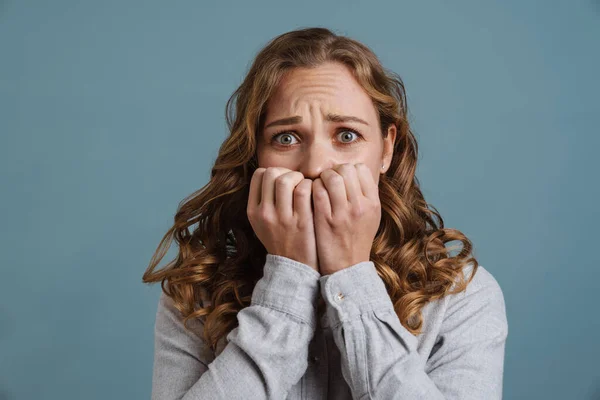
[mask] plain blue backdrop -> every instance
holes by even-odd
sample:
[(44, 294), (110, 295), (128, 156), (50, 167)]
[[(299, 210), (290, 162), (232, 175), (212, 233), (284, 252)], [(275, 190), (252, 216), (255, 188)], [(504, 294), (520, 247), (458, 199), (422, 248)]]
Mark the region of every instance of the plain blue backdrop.
[[(398, 73), (405, 82), (411, 119), (420, 147), (418, 172), (426, 200), (439, 210), (448, 227), (459, 229), (473, 241), (478, 261), (498, 279), (505, 296), (509, 324), (503, 389), (506, 399), (600, 399), (600, 339), (598, 227), (599, 177), (600, 4), (596, 1), (296, 1), (100, 1), (5, 1), (0, 1), (0, 243), (2, 254), (0, 288), (0, 399), (149, 399), (151, 390), (154, 320), (161, 285), (146, 286), (140, 280), (181, 199), (206, 184), (218, 149), (226, 134), (224, 103), (242, 79), (257, 51), (276, 35), (299, 27), (324, 26), (370, 45), (386, 67)], [(161, 266), (176, 254), (173, 246)]]

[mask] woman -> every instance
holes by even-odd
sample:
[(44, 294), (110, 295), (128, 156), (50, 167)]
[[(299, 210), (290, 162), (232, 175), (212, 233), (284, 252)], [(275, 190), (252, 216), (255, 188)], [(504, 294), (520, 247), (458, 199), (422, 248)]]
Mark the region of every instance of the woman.
[[(460, 231), (444, 228), (442, 217), (425, 202), (416, 177), (417, 143), (408, 123), (406, 98), (401, 78), (382, 67), (374, 54), (365, 45), (321, 27), (288, 32), (272, 40), (257, 56), (246, 77), (227, 104), (227, 120), (231, 135), (223, 142), (207, 185), (180, 204), (173, 226), (162, 241), (143, 277), (143, 282), (161, 282), (162, 290), (156, 317), (152, 398), (159, 399), (501, 399), (504, 351), (508, 331), (503, 294), (496, 280), (471, 254), (472, 244)], [(179, 256), (158, 272), (153, 270), (169, 249), (173, 234), (179, 245)], [(445, 243), (456, 240), (463, 243), (462, 250), (452, 257)]]

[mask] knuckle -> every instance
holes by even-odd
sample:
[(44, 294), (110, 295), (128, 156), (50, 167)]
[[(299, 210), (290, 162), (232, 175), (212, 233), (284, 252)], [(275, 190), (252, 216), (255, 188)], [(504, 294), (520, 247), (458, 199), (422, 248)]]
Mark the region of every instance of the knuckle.
[(288, 170), (288, 172), (284, 172), (275, 179), (281, 184), (290, 185), (292, 185), (300, 178), (304, 176), (299, 172), (297, 171), (292, 171)]
[(353, 170), (354, 169), (355, 169), (354, 165), (350, 163), (345, 163), (340, 166), (339, 169), (342, 172), (348, 172)]
[(275, 180), (275, 184), (278, 186), (290, 186), (292, 182), (292, 180), (290, 174), (285, 173), (283, 174), (278, 176)]
[(311, 186), (304, 181), (296, 187), (294, 191), (295, 195), (299, 197), (306, 197), (310, 195), (311, 193)]
[(344, 180), (342, 176), (338, 174), (334, 175), (332, 175), (331, 178), (330, 177), (332, 183), (337, 185), (342, 184), (343, 184)]
[(359, 206), (355, 206), (357, 207), (352, 207), (350, 210), (350, 215), (352, 218), (356, 218), (361, 217), (364, 213), (361, 207)]
[(303, 188), (297, 188), (294, 193), (295, 193), (295, 197), (299, 199), (304, 199), (309, 197), (311, 192)]
[(298, 171), (294, 171), (292, 176), (294, 177), (294, 180), (298, 180), (301, 183), (305, 180), (311, 181), (307, 179), (306, 179), (302, 173)]
[(268, 179), (273, 179), (280, 175), (280, 173), (281, 173), (277, 167), (267, 167), (264, 173), (265, 177), (270, 178)]
[(255, 184), (255, 183), (262, 178), (260, 177), (264, 174), (261, 172), (255, 171), (252, 175), (250, 180), (250, 184), (251, 186)]
[(267, 213), (263, 215), (263, 222), (268, 225), (273, 226), (278, 224), (278, 220), (275, 214), (273, 213)]
[(256, 217), (261, 220), (267, 222), (269, 222), (271, 217), (271, 212), (265, 208), (263, 207), (261, 207), (256, 214)]
[(312, 188), (313, 194), (314, 197), (318, 199), (325, 199), (327, 196), (327, 190), (322, 186), (317, 186)]
[(293, 225), (294, 219), (293, 215), (290, 213), (291, 214), (286, 214), (278, 218), (278, 224), (287, 228)]
[(252, 179), (256, 179), (259, 178), (264, 175), (265, 171), (265, 168), (257, 168), (252, 175)]

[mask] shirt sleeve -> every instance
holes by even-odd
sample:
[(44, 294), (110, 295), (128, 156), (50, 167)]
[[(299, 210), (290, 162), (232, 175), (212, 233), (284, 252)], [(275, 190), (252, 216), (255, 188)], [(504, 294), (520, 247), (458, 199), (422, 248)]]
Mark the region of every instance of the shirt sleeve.
[[(174, 306), (171, 299), (163, 293), (160, 299), (156, 317), (155, 332), (155, 345), (152, 393), (152, 400), (185, 399), (284, 399), (291, 388), (304, 374), (308, 365), (308, 347), (316, 329), (316, 309), (319, 291), (319, 273), (307, 265), (282, 256), (267, 254), (263, 277), (258, 281), (253, 290), (250, 305), (237, 313), (239, 325), (227, 335), (228, 343), (220, 354), (210, 362), (210, 349), (200, 336), (185, 329), (179, 312)], [(201, 319), (194, 319), (195, 331), (202, 333), (203, 325)]]
[[(495, 400), (502, 398), (502, 385), (505, 342), (508, 332), (504, 299), (500, 286), (490, 273), (480, 266), (466, 290), (460, 293), (446, 296), (447, 306), (438, 337), (437, 348), (430, 356), (425, 366), (417, 351), (417, 338), (400, 323), (383, 281), (379, 276), (372, 261), (358, 263), (345, 269), (320, 278), (321, 291), (327, 307), (327, 317), (332, 327), (334, 340), (341, 353), (342, 374), (352, 393), (353, 399), (425, 399), (429, 400), (458, 399), (462, 400), (477, 399)], [(465, 278), (471, 276), (466, 272), (470, 265), (465, 270)]]

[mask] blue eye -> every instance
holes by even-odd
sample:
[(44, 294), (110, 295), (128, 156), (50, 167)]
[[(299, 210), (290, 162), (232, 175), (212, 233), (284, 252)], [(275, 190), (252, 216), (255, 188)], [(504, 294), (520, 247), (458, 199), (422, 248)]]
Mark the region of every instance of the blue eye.
[[(364, 138), (359, 132), (354, 129), (346, 128), (343, 127), (338, 129), (337, 135), (343, 134), (340, 136), (348, 138), (347, 133), (353, 133), (357, 138), (356, 140), (348, 141), (341, 141), (341, 143), (347, 146), (351, 146), (358, 143), (362, 140), (364, 140)], [(293, 131), (284, 130), (279, 132), (274, 133), (271, 137), (271, 142), (284, 147), (288, 147), (296, 143), (291, 143), (288, 139), (286, 143), (284, 143), (277, 141), (278, 136), (283, 138), (289, 136), (293, 137), (295, 135), (292, 135)]]
[[(342, 134), (347, 133), (352, 133), (357, 136), (359, 135), (355, 132), (350, 130), (345, 130), (341, 132)], [(351, 142), (342, 142), (345, 143), (353, 143)]]
[[(272, 140), (276, 140), (276, 137), (281, 135), (281, 137), (291, 137), (294, 135), (290, 135), (289, 132), (285, 131), (277, 133), (274, 136), (273, 134)], [(291, 143), (284, 143), (278, 142), (278, 144), (288, 145)]]

